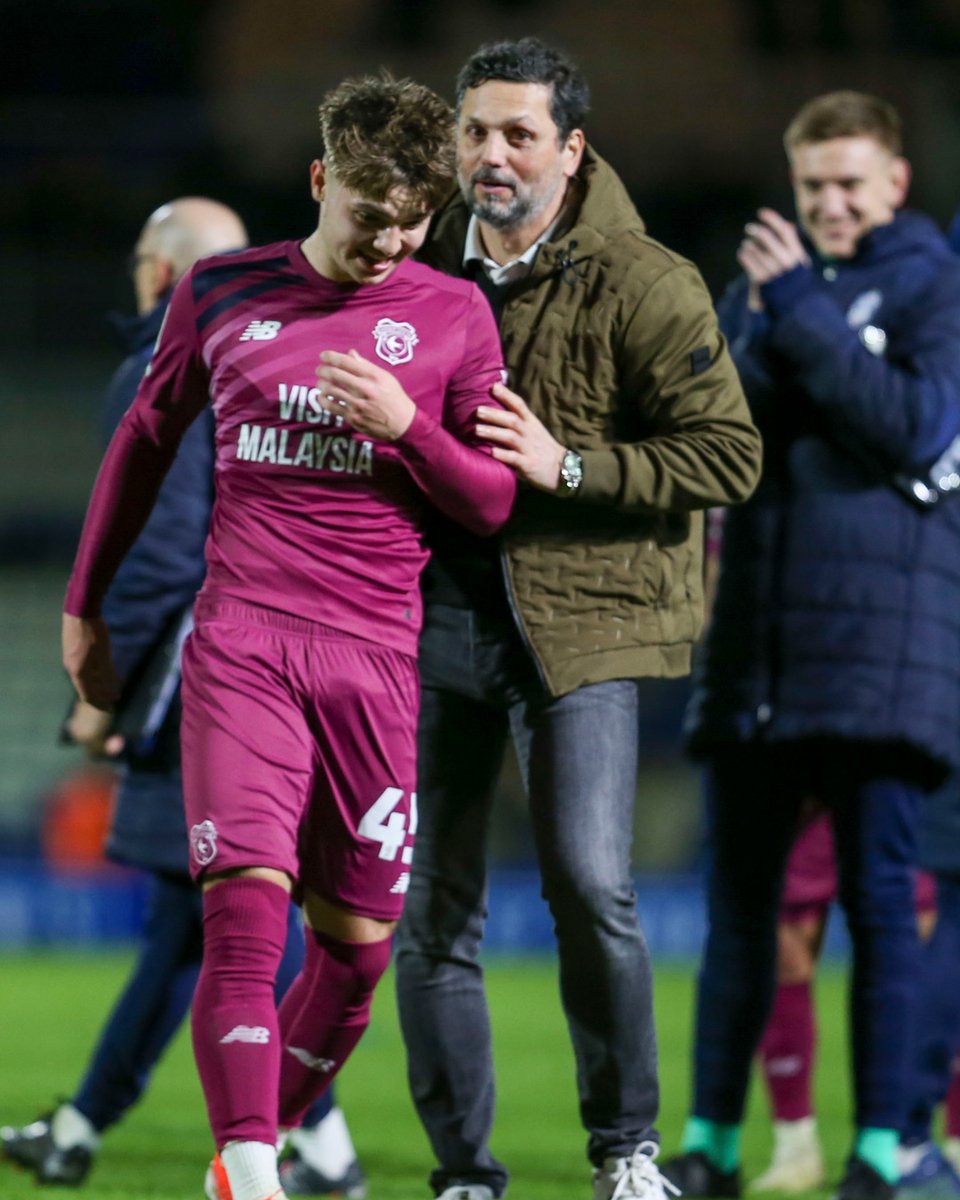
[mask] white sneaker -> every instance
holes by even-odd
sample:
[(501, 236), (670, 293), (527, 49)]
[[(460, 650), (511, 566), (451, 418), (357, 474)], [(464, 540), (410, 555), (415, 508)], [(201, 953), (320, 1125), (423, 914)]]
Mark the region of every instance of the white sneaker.
[(661, 1174), (654, 1161), (659, 1151), (657, 1144), (650, 1141), (643, 1141), (629, 1157), (610, 1157), (604, 1160), (603, 1166), (593, 1171), (593, 1200), (666, 1200), (666, 1192), (676, 1197), (680, 1196), (680, 1190)]
[(751, 1182), (748, 1188), (750, 1192), (777, 1191), (793, 1194), (807, 1191), (821, 1186), (825, 1179), (825, 1166), (814, 1117), (809, 1117), (795, 1121), (774, 1123), (774, 1153), (769, 1167), (763, 1174)]
[(457, 1185), (448, 1187), (436, 1200), (495, 1200), (493, 1190), (485, 1185), (475, 1184)]
[[(207, 1200), (232, 1200), (232, 1193), (228, 1177), (219, 1153), (215, 1153), (213, 1160), (209, 1164), (204, 1181), (204, 1190)], [(264, 1200), (288, 1200), (282, 1188), (270, 1193)]]

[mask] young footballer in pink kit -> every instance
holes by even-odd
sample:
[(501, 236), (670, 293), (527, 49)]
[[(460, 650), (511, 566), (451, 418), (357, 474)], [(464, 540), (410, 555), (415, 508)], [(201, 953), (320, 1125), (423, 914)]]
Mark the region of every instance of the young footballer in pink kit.
[[(388, 963), (391, 933), (403, 907), (415, 832), (416, 643), (420, 624), (421, 514), (429, 502), (477, 533), (492, 533), (507, 519), (514, 497), (514, 476), (475, 440), (475, 411), (501, 377), (501, 351), (490, 307), (476, 287), (409, 261), (455, 177), (452, 114), (438, 97), (413, 82), (378, 78), (346, 81), (326, 97), (320, 109), (324, 156), (310, 165), (311, 194), (321, 204), (318, 226), (309, 238), (202, 261), (178, 284), (145, 381), (113, 439), (96, 482), (64, 608), (64, 662), (82, 699), (105, 708), (117, 697), (108, 641), (98, 610), (103, 591), (146, 516), (183, 431), (211, 398), (216, 418), (216, 497), (207, 549), (208, 570), (184, 657), (184, 789), (194, 875), (204, 886), (204, 961), (191, 1018), (196, 1058), (219, 1156), (207, 1178), (208, 1195), (243, 1200), (280, 1199), (275, 1147), (278, 1126), (295, 1126), (313, 1097), (328, 1086), (367, 1026), (372, 990)], [(277, 1013), (272, 991), (290, 892), (302, 899), (307, 929), (306, 965)]]

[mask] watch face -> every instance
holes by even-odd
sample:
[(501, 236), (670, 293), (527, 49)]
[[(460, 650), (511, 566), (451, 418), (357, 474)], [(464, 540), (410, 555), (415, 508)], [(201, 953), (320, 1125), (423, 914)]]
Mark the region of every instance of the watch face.
[(563, 489), (568, 494), (575, 492), (579, 487), (582, 481), (583, 476), (582, 457), (575, 452), (568, 449), (562, 458), (560, 472)]

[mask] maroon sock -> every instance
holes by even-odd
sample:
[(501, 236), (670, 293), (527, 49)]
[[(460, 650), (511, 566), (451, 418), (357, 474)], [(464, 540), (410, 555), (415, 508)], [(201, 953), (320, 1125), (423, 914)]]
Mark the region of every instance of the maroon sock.
[(765, 1078), (772, 1104), (774, 1119), (781, 1121), (794, 1121), (810, 1116), (812, 1112), (811, 1080), (816, 1036), (810, 982), (778, 985), (773, 1010), (759, 1048)]
[(955, 1056), (951, 1064), (950, 1084), (945, 1099), (945, 1114), (944, 1123), (946, 1136), (953, 1138), (960, 1138), (960, 1056)]
[(372, 943), (345, 942), (307, 928), (304, 969), (280, 1004), (280, 1025), (283, 1050), (280, 1069), (279, 1122), (281, 1126), (299, 1126), (306, 1109), (330, 1084), (367, 1027), (374, 988), (390, 962), (391, 939)]
[(241, 877), (222, 881), (204, 893), (204, 958), (191, 1012), (194, 1051), (215, 1143), (218, 1149), (235, 1140), (275, 1143), (280, 1051), (274, 981), (285, 943), (289, 899), (283, 888), (265, 879)]

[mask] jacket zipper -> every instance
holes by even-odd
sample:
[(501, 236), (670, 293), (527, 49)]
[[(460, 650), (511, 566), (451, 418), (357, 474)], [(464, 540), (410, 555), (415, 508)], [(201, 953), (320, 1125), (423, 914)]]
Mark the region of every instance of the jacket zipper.
[(543, 687), (549, 695), (553, 694), (548, 682), (542, 663), (535, 651), (525, 625), (522, 619), (516, 599), (509, 570), (507, 552), (505, 547), (502, 543), (499, 555), (504, 584), (505, 594), (514, 624), (522, 642), (532, 660)]

